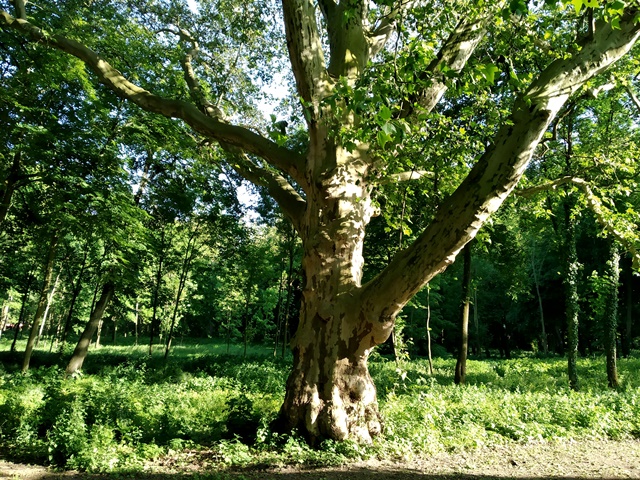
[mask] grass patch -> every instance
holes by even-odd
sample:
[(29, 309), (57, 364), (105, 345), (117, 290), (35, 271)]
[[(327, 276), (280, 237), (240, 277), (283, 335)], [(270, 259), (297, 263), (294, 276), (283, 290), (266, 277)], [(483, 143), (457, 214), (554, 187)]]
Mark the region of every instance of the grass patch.
[(385, 423), (384, 433), (371, 447), (345, 442), (325, 442), (315, 451), (297, 436), (278, 436), (267, 428), (281, 406), (290, 360), (274, 359), (269, 348), (256, 348), (244, 359), (238, 349), (227, 355), (225, 344), (189, 344), (175, 349), (166, 363), (160, 354), (149, 358), (146, 347), (106, 347), (90, 352), (83, 375), (74, 379), (63, 379), (63, 364), (57, 355), (39, 356), (41, 364), (23, 376), (5, 352), (0, 352), (6, 362), (0, 368), (0, 449), (7, 458), (99, 472), (129, 472), (142, 469), (148, 460), (197, 452), (222, 465), (271, 464), (337, 464), (348, 458), (400, 458), (502, 443), (594, 438), (640, 438), (640, 358), (621, 359), (618, 366), (624, 387), (616, 392), (606, 388), (606, 367), (602, 358), (581, 359), (578, 366), (583, 389), (578, 393), (567, 389), (564, 358), (519, 358), (508, 360), (469, 360), (466, 387), (453, 386), (454, 359), (434, 359), (435, 375), (429, 376), (426, 361), (414, 360), (400, 366), (377, 355), (370, 363)]

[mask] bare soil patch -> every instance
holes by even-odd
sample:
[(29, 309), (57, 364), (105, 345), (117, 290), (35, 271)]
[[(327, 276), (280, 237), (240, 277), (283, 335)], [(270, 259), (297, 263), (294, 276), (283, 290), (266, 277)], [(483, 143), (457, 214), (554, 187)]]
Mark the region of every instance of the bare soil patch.
[(449, 480), (458, 479), (467, 480), (556, 478), (571, 479), (640, 479), (640, 441), (568, 441), (523, 445), (511, 444), (502, 446), (482, 448), (469, 452), (440, 454), (427, 458), (413, 458), (394, 462), (373, 460), (348, 464), (340, 467), (309, 469), (292, 467), (238, 470), (222, 470), (218, 467), (209, 466), (195, 458), (193, 463), (180, 466), (150, 465), (148, 471), (129, 475), (102, 475), (77, 472), (58, 472), (44, 467), (18, 464), (0, 460), (0, 480), (93, 480), (115, 478), (121, 479), (164, 480), (183, 478), (212, 479), (317, 480)]

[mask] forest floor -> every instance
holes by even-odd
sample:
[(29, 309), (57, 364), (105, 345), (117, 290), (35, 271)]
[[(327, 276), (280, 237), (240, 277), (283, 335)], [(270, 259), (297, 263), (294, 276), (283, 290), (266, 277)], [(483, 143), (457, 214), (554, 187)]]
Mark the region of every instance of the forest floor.
[(116, 479), (167, 480), (181, 478), (191, 478), (199, 480), (355, 480), (466, 480), (559, 478), (575, 480), (597, 478), (603, 479), (640, 478), (640, 441), (569, 441), (565, 440), (554, 443), (524, 444), (512, 444), (483, 448), (461, 453), (445, 453), (427, 458), (413, 458), (395, 462), (370, 460), (336, 467), (310, 469), (301, 467), (261, 468), (222, 470), (203, 454), (186, 453), (177, 458), (166, 458), (148, 466), (148, 471), (131, 474), (103, 475), (74, 472), (59, 472), (43, 467), (12, 463), (0, 459), (0, 480), (101, 480)]

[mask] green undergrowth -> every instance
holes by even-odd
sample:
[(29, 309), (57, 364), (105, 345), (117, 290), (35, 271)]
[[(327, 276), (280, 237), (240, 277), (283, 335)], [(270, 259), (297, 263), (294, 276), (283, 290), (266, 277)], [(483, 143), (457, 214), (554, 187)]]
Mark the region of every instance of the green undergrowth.
[(296, 435), (277, 435), (268, 429), (282, 402), (290, 360), (275, 359), (264, 350), (245, 358), (195, 346), (176, 351), (169, 361), (136, 353), (129, 347), (109, 347), (90, 353), (83, 376), (64, 379), (61, 365), (41, 365), (22, 376), (10, 361), (0, 364), (0, 450), (6, 458), (98, 472), (129, 472), (142, 470), (149, 461), (189, 462), (194, 456), (215, 465), (339, 464), (349, 459), (375, 457), (393, 459), (509, 442), (556, 441), (566, 439), (603, 438), (613, 439), (640, 438), (640, 358), (620, 359), (619, 369), (623, 387), (615, 392), (607, 388), (604, 359), (580, 359), (581, 390), (575, 393), (566, 387), (566, 364), (563, 358), (495, 360), (469, 360), (467, 385), (457, 388), (452, 381), (455, 359), (434, 359), (434, 374), (429, 376), (427, 363), (420, 359), (400, 364), (377, 357), (370, 362), (370, 370), (376, 384), (384, 423), (384, 434), (368, 447), (348, 442), (325, 442), (314, 450)]

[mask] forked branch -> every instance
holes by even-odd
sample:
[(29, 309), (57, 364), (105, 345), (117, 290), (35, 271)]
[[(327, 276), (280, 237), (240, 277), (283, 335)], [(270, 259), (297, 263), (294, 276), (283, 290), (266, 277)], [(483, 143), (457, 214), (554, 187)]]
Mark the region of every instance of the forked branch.
[(238, 148), (257, 156), (289, 175), (304, 188), (305, 184), (304, 171), (304, 156), (288, 150), (246, 128), (226, 123), (205, 114), (193, 104), (182, 100), (169, 99), (153, 94), (128, 80), (125, 76), (92, 50), (79, 42), (60, 35), (47, 33), (23, 19), (16, 19), (5, 11), (0, 11), (0, 26), (5, 29), (10, 28), (26, 36), (31, 40), (63, 51), (81, 60), (96, 74), (100, 81), (112, 90), (119, 96), (136, 104), (145, 110), (169, 117), (182, 119), (195, 130), (207, 137)]

